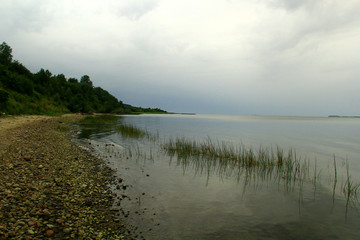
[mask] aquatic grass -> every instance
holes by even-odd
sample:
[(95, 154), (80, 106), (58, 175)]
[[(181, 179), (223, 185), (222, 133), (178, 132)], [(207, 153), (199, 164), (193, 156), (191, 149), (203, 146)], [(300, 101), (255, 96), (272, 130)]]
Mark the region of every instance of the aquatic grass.
[(116, 129), (120, 134), (126, 137), (137, 138), (142, 138), (148, 133), (144, 131), (132, 125), (122, 124), (118, 126), (117, 125)]
[(121, 124), (116, 127), (117, 132), (119, 132), (122, 136), (130, 138), (134, 138), (138, 139), (145, 138), (150, 141), (152, 142), (156, 142), (159, 138), (159, 134), (157, 133), (156, 135), (152, 134), (146, 130), (143, 130), (133, 125), (127, 124)]
[[(306, 181), (313, 184), (316, 192), (317, 184), (321, 179), (321, 169), (318, 168), (316, 158), (313, 167), (310, 163), (310, 160), (299, 158), (293, 148), (286, 151), (277, 146), (276, 149), (260, 147), (256, 150), (241, 145), (237, 146), (224, 142), (214, 142), (209, 138), (204, 141), (200, 142), (182, 137), (171, 139), (162, 144), (162, 149), (169, 155), (173, 157), (177, 157), (177, 165), (181, 164), (184, 168), (193, 167), (197, 173), (208, 173), (213, 172), (221, 176), (236, 175), (238, 180), (244, 179), (244, 185), (252, 181), (255, 182), (259, 180), (265, 181), (270, 179), (283, 183), (286, 190), (290, 191), (294, 190), (297, 185), (301, 191), (303, 185)], [(349, 167), (347, 163), (347, 180), (342, 184), (341, 189), (347, 200), (355, 201), (359, 201), (360, 184), (352, 181), (349, 174)], [(333, 190), (333, 198), (335, 198), (335, 190), (338, 179), (336, 160), (334, 155), (334, 172), (335, 176)]]
[(347, 159), (346, 161), (346, 180), (342, 187), (342, 191), (348, 201), (350, 200), (355, 201), (353, 200), (358, 200), (358, 198), (360, 190), (360, 183), (354, 183), (351, 179), (351, 177), (349, 173), (349, 165)]
[(256, 151), (251, 148), (246, 148), (242, 145), (238, 146), (237, 148), (231, 145), (225, 143), (213, 142), (212, 140), (208, 139), (204, 142), (199, 143), (185, 138), (169, 139), (162, 147), (168, 154), (173, 155), (177, 154), (180, 157), (198, 157), (207, 158), (208, 160), (212, 160), (216, 159), (227, 164), (232, 162), (242, 167), (250, 167), (271, 168), (275, 167), (279, 169), (285, 169), (287, 173), (291, 171), (298, 172), (301, 168), (300, 163), (297, 159), (296, 154), (290, 149), (287, 156), (284, 154), (283, 150), (278, 147), (275, 154), (274, 153), (273, 149), (269, 149), (261, 147)]
[(94, 116), (88, 116), (84, 118), (79, 121), (79, 124), (84, 125), (90, 125), (97, 124), (95, 125), (108, 124), (116, 124), (119, 118), (120, 117), (118, 117), (114, 115), (96, 115)]
[(242, 173), (245, 169), (245, 177), (251, 176), (255, 178), (270, 179), (274, 177), (285, 183), (289, 187), (294, 185), (298, 181), (303, 182), (306, 177), (310, 177), (307, 174), (309, 166), (307, 162), (297, 158), (295, 151), (291, 149), (286, 153), (278, 146), (275, 150), (271, 148), (269, 149), (261, 146), (256, 151), (252, 148), (246, 148), (244, 145), (234, 146), (225, 142), (214, 142), (209, 138), (202, 142), (199, 142), (182, 137), (182, 138), (171, 139), (162, 145), (163, 150), (171, 156), (177, 156), (179, 161), (183, 161), (189, 164), (188, 158), (195, 162), (196, 169), (201, 169), (201, 165), (205, 168), (211, 167), (216, 168), (219, 175), (226, 175), (230, 172), (236, 170)]

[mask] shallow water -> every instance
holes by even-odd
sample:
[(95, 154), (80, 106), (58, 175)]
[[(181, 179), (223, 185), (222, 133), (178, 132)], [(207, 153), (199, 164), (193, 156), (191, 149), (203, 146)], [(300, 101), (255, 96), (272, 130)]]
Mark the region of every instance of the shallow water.
[[(130, 211), (126, 221), (139, 227), (137, 232), (148, 239), (360, 239), (358, 201), (348, 201), (340, 191), (345, 179), (344, 161), (348, 159), (351, 177), (355, 182), (360, 180), (359, 172), (360, 168), (360, 119), (295, 117), (226, 116), (220, 115), (141, 115), (116, 117), (111, 124), (82, 126), (79, 138), (85, 145), (90, 140), (94, 151), (105, 159), (112, 168), (117, 169), (118, 176), (124, 179), (127, 186), (126, 190), (114, 190), (130, 196), (131, 200), (127, 198), (121, 201), (121, 208)], [(205, 161), (201, 162), (169, 156), (160, 147), (166, 140), (180, 136), (201, 141), (208, 138), (234, 145), (240, 144), (256, 149), (260, 146), (267, 148), (295, 149), (298, 156), (309, 161), (313, 167), (315, 160), (320, 173), (317, 181), (309, 179), (301, 183), (288, 184), (280, 178), (263, 172), (247, 173), (240, 169), (209, 164)], [(153, 134), (157, 139), (134, 139), (122, 137), (115, 129), (116, 125), (125, 123), (134, 125)], [(338, 171), (338, 181), (333, 192), (334, 181), (333, 158), (335, 154)]]

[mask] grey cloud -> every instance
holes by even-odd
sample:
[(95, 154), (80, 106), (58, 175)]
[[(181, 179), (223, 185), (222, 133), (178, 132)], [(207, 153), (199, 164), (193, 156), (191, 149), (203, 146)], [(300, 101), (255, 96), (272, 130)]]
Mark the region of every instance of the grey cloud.
[(325, 0), (272, 0), (274, 1), (270, 1), (267, 3), (271, 6), (279, 8), (283, 8), (290, 11), (294, 11), (299, 9), (302, 8), (312, 8), (320, 3)]
[(130, 1), (124, 6), (120, 6), (116, 11), (118, 15), (127, 17), (129, 19), (133, 21), (137, 21), (143, 17), (146, 14), (152, 10), (157, 6), (157, 1), (155, 0), (146, 0), (142, 1)]
[(50, 22), (53, 17), (50, 13), (45, 10), (47, 1), (14, 1), (10, 0), (2, 3), (2, 8), (0, 8), (0, 14), (2, 17), (3, 24), (0, 24), (0, 30), (6, 32), (10, 33), (14, 33), (18, 31), (39, 32), (50, 23)]
[(300, 43), (308, 45), (301, 51), (313, 51), (317, 49), (320, 43), (325, 39), (331, 39), (332, 37), (340, 32), (344, 32), (350, 29), (355, 29), (351, 26), (356, 25), (360, 22), (360, 16), (358, 13), (360, 6), (360, 2), (356, 1), (349, 1), (339, 4), (339, 2), (334, 1), (330, 3), (322, 0), (310, 1), (284, 0), (273, 1), (271, 5), (291, 10), (303, 8), (302, 14), (292, 14), (290, 20), (291, 24), (286, 28), (282, 30), (265, 22), (261, 25), (262, 29), (272, 28), (276, 29), (273, 32), (269, 31), (270, 37), (268, 43), (263, 45), (264, 49), (267, 49), (263, 52), (270, 55), (277, 54), (299, 47)]
[[(6, 1), (0, 11), (1, 16), (7, 16), (0, 23), (0, 39), (7, 41), (7, 36), (12, 36), (12, 41), (8, 42), (14, 49), (14, 57), (32, 70), (37, 71), (42, 67), (51, 70), (54, 74), (63, 73), (68, 77), (78, 77), (88, 73), (95, 85), (108, 90), (124, 102), (139, 106), (160, 107), (170, 111), (208, 113), (318, 115), (336, 114), (355, 115), (358, 108), (360, 86), (358, 82), (360, 57), (356, 54), (360, 49), (358, 42), (360, 35), (359, 1), (325, 1), (321, 0), (309, 1), (272, 1), (271, 6), (265, 0), (249, 1), (233, 1), (233, 5), (224, 5), (222, 1), (210, 2), (199, 0), (198, 4), (207, 4), (205, 9), (194, 9), (191, 1), (181, 0), (172, 2), (151, 0), (147, 1), (136, 0), (76, 1)], [(195, 19), (197, 24), (183, 20)], [(221, 14), (214, 20), (214, 12)], [(207, 13), (198, 18), (199, 13)]]

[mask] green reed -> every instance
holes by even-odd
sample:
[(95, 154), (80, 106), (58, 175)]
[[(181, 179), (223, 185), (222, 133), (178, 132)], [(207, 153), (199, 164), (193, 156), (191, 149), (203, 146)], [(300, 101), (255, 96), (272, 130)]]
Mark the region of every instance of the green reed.
[[(245, 182), (255, 179), (269, 180), (272, 179), (283, 182), (288, 190), (293, 189), (296, 183), (301, 189), (304, 181), (309, 181), (313, 183), (316, 189), (316, 185), (320, 180), (320, 174), (321, 170), (317, 167), (316, 159), (313, 167), (308, 160), (298, 158), (295, 151), (290, 149), (286, 152), (278, 146), (276, 149), (270, 148), (265, 148), (261, 146), (256, 150), (252, 148), (247, 148), (242, 145), (236, 146), (222, 142), (215, 142), (210, 139), (200, 142), (182, 137), (183, 138), (170, 139), (162, 145), (162, 149), (171, 156), (176, 156), (179, 165), (180, 163), (185, 168), (192, 166), (196, 172), (203, 173), (215, 172), (220, 175), (228, 175), (237, 171), (238, 179), (241, 175), (245, 177)], [(360, 193), (360, 184), (353, 182), (350, 177), (348, 163), (347, 165), (347, 178), (341, 189), (346, 199), (357, 200)], [(335, 156), (334, 157), (334, 195), (338, 177)], [(312, 168), (313, 174), (310, 173)]]
[(346, 197), (348, 201), (351, 200), (358, 200), (359, 193), (360, 189), (360, 184), (358, 183), (353, 182), (349, 173), (349, 165), (347, 160), (346, 163), (346, 180), (342, 187), (342, 191), (343, 193)]
[(149, 133), (138, 128), (132, 125), (122, 124), (118, 126), (117, 126), (116, 130), (122, 135), (126, 137), (137, 138), (142, 138), (149, 134)]
[(301, 168), (301, 163), (297, 158), (295, 153), (291, 150), (286, 154), (278, 147), (275, 152), (271, 149), (260, 147), (256, 152), (251, 148), (246, 148), (241, 145), (237, 147), (224, 143), (214, 142), (210, 139), (200, 143), (193, 140), (182, 138), (178, 138), (174, 140), (171, 139), (161, 146), (170, 155), (176, 154), (180, 157), (201, 157), (210, 160), (218, 160), (227, 164), (234, 163), (242, 167), (257, 167), (266, 169), (267, 168), (275, 168), (287, 170), (284, 172), (299, 172)]
[(292, 186), (297, 182), (301, 185), (305, 178), (309, 178), (308, 172), (310, 167), (307, 161), (303, 161), (297, 157), (296, 152), (290, 149), (287, 153), (278, 147), (276, 149), (260, 147), (256, 151), (252, 148), (247, 148), (242, 145), (236, 146), (222, 142), (215, 142), (209, 139), (203, 142), (199, 142), (183, 138), (170, 139), (161, 146), (171, 156), (177, 156), (179, 160), (188, 165), (193, 164), (196, 169), (202, 172), (204, 167), (208, 171), (212, 168), (216, 170), (219, 175), (228, 174), (236, 169), (238, 176), (243, 175), (247, 178), (276, 179), (283, 181), (288, 188)]

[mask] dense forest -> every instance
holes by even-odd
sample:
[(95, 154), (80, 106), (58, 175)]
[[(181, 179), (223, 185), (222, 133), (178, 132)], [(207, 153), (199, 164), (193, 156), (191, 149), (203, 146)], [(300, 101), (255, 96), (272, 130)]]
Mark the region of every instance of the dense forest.
[(36, 73), (32, 73), (22, 64), (18, 60), (13, 60), (12, 49), (7, 43), (3, 42), (0, 46), (0, 112), (13, 115), (24, 114), (45, 114), (52, 115), (66, 113), (94, 113), (92, 112), (103, 113), (132, 114), (141, 113), (167, 113), (159, 108), (147, 108), (135, 107), (124, 103), (100, 87), (94, 87), (89, 75), (83, 75), (79, 80), (75, 78), (68, 78), (63, 74), (53, 75), (49, 70), (41, 69)]

